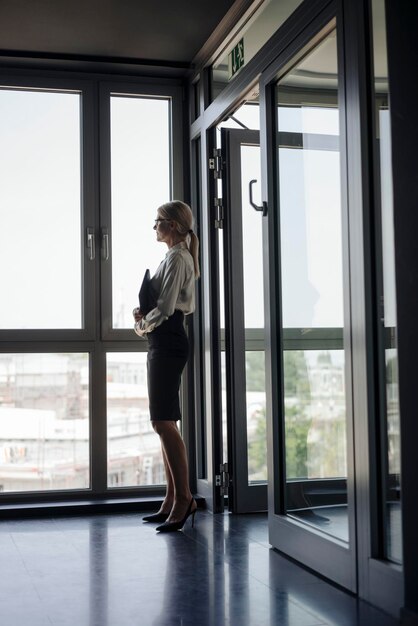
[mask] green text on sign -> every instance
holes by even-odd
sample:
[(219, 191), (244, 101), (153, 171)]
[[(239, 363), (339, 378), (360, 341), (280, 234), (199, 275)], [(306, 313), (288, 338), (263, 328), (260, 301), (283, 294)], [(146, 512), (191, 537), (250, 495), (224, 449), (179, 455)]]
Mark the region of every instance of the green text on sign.
[(244, 41), (242, 38), (234, 47), (229, 54), (229, 80), (233, 77), (244, 64)]

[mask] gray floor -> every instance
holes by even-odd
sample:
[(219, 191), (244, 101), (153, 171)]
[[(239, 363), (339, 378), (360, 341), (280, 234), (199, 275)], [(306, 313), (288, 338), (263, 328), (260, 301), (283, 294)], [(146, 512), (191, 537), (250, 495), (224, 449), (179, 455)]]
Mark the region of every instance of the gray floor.
[(141, 523), (141, 516), (132, 514), (16, 521), (0, 521), (1, 582), (0, 587), (0, 626), (49, 626), (53, 625), (90, 626), (248, 626), (316, 626), (320, 625), (349, 626), (395, 626), (397, 622), (375, 609), (316, 577), (274, 551), (268, 544), (266, 516), (260, 515), (242, 516), (216, 515), (198, 511), (194, 530), (188, 525), (184, 531), (169, 535), (158, 535), (152, 525)]

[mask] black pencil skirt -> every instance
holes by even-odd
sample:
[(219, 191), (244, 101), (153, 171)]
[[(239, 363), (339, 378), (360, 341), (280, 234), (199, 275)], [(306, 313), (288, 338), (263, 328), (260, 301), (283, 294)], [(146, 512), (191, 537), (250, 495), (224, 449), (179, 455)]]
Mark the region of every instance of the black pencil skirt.
[(181, 311), (177, 311), (147, 336), (149, 345), (147, 360), (148, 387), (150, 415), (151, 421), (166, 420), (176, 421), (181, 419), (179, 396), (179, 391), (182, 373), (188, 358), (189, 346), (184, 327), (184, 315)]

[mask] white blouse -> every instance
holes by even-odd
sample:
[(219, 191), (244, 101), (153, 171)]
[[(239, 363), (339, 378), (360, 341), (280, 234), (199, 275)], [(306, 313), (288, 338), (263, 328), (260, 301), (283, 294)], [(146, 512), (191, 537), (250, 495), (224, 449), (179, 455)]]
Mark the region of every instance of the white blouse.
[(181, 310), (186, 316), (195, 310), (195, 275), (193, 258), (189, 251), (185, 242), (180, 242), (169, 249), (164, 259), (160, 264), (150, 282), (151, 297), (153, 295), (158, 305), (139, 321), (135, 323), (134, 329), (137, 335), (143, 336), (151, 332), (173, 314), (175, 310)]

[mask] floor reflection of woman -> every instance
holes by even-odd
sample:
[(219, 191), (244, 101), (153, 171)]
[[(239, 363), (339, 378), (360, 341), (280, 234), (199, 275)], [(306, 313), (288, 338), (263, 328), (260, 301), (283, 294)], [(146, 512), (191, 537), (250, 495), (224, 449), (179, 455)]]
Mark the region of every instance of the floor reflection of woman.
[(172, 201), (163, 205), (158, 209), (154, 227), (157, 241), (166, 243), (168, 251), (150, 282), (150, 298), (157, 305), (145, 315), (138, 308), (133, 310), (136, 334), (147, 337), (149, 345), (147, 361), (149, 403), (152, 425), (160, 438), (166, 476), (166, 495), (159, 511), (155, 514), (145, 517), (144, 521), (165, 522), (156, 529), (161, 532), (169, 532), (181, 529), (190, 515), (193, 523), (197, 506), (189, 487), (189, 476), (186, 449), (176, 423), (181, 419), (179, 396), (181, 375), (188, 358), (189, 346), (184, 327), (184, 316), (193, 312), (195, 305), (195, 281), (199, 276), (198, 248), (200, 243), (193, 229), (193, 216), (190, 207), (181, 201)]

